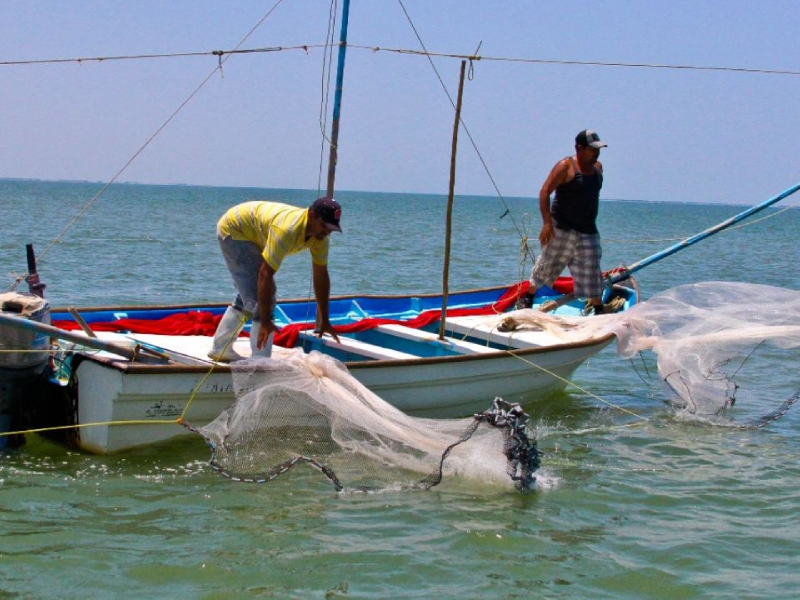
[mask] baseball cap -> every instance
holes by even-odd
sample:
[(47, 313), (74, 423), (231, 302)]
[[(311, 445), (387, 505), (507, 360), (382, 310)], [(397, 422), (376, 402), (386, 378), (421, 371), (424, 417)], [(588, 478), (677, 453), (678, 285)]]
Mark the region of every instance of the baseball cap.
[(587, 129), (582, 131), (577, 135), (575, 140), (577, 145), (586, 147), (590, 146), (596, 149), (607, 147), (607, 144), (601, 141), (599, 136), (596, 132)]
[(316, 200), (311, 207), (317, 215), (321, 217), (329, 230), (334, 231), (343, 232), (339, 224), (341, 216), (342, 209), (339, 203), (330, 197), (323, 197)]

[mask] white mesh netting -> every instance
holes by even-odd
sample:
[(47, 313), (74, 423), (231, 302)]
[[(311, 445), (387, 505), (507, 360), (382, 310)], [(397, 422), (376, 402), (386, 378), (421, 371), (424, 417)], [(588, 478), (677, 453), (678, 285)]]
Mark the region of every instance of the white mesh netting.
[[(383, 401), (353, 378), (341, 363), (317, 352), (306, 353), (299, 349), (281, 355), (280, 360), (254, 359), (231, 364), (236, 403), (210, 424), (197, 430), (213, 448), (212, 465), (224, 475), (238, 480), (259, 482), (270, 481), (298, 463), (307, 463), (321, 470), (338, 489), (365, 491), (382, 489), (428, 488), (439, 483), (443, 476), (457, 475), (525, 490), (535, 486), (534, 472), (539, 465), (535, 442), (525, 436), (524, 427), (527, 417), (514, 405), (506, 405), (499, 400), (499, 413), (488, 419), (426, 419), (410, 417)], [(516, 450), (516, 459), (509, 456)]]
[[(614, 329), (619, 341), (619, 352), (628, 357), (648, 349), (657, 354), (659, 376), (676, 398), (675, 405), (690, 414), (715, 417), (738, 402), (737, 409), (747, 420), (744, 425), (761, 425), (777, 418), (797, 400), (800, 387), (792, 369), (786, 372), (786, 365), (797, 359), (800, 346), (800, 291), (755, 284), (723, 282), (704, 282), (676, 287), (658, 295), (621, 315), (622, 321)], [(782, 389), (782, 398), (770, 397)]]
[[(622, 313), (585, 317), (559, 317), (530, 309), (487, 318), (486, 324), (495, 327), (510, 317), (514, 322), (511, 326), (523, 331), (527, 328), (544, 329), (564, 342), (572, 342), (613, 332), (618, 337), (618, 353), (627, 359), (651, 351), (656, 357), (659, 377), (667, 392), (669, 401), (681, 411), (681, 416), (709, 417), (723, 415), (725, 410), (736, 405), (741, 426), (759, 426), (777, 418), (800, 398), (798, 382), (786, 368), (793, 358), (800, 358), (800, 291), (755, 284), (724, 282), (702, 282), (675, 287), (655, 296)], [(769, 397), (763, 390), (782, 390), (782, 397)]]
[[(390, 406), (355, 380), (340, 362), (316, 352), (306, 354), (297, 349), (276, 360), (257, 359), (232, 364), (236, 403), (208, 425), (198, 430), (213, 447), (212, 465), (227, 477), (248, 481), (270, 481), (301, 461), (322, 470), (338, 489), (358, 490), (428, 488), (440, 482), (442, 476), (454, 475), (531, 490), (540, 458), (535, 442), (526, 435), (527, 416), (519, 408), (496, 399), (493, 409), (480, 418), (442, 420), (413, 418)], [(761, 427), (775, 420), (800, 398), (793, 371), (786, 372), (785, 365), (795, 363), (800, 347), (800, 291), (751, 284), (708, 282), (675, 287), (623, 313), (567, 318), (528, 309), (486, 318), (485, 324), (495, 327), (503, 323), (519, 330), (545, 329), (564, 343), (615, 332), (622, 357), (633, 357), (651, 350), (657, 360), (659, 377), (672, 405), (686, 418), (724, 419), (724, 424)], [(781, 397), (767, 397), (761, 391), (768, 389), (773, 396), (777, 390), (786, 390)]]

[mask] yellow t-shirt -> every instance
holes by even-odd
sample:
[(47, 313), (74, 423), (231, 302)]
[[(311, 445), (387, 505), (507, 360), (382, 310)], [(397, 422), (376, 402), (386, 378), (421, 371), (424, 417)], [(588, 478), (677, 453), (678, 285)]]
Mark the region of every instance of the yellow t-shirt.
[(261, 201), (251, 201), (231, 207), (219, 220), (217, 230), (219, 235), (241, 241), (249, 241), (257, 245), (262, 251), (262, 257), (277, 272), (284, 258), (288, 255), (297, 253), (305, 249), (309, 249), (314, 264), (323, 266), (327, 265), (329, 242), (328, 236), (321, 241), (313, 237), (306, 240), (305, 236), (308, 217), (308, 209), (275, 202)]

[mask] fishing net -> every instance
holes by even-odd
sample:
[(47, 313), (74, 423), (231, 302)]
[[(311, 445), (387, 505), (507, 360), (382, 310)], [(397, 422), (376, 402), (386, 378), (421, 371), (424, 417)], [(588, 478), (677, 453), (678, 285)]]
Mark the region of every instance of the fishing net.
[[(619, 340), (619, 351), (624, 356), (633, 356), (643, 351), (651, 351), (657, 355), (658, 374), (669, 392), (672, 403), (687, 414), (714, 417), (736, 406), (745, 426), (762, 426), (777, 419), (800, 398), (800, 383), (794, 371), (785, 371), (785, 365), (800, 358), (800, 291), (755, 284), (720, 282), (703, 282), (673, 288), (646, 301), (619, 316), (620, 321), (612, 327)], [(764, 414), (764, 409), (774, 407), (776, 399), (767, 397), (763, 390), (781, 391), (781, 403), (771, 412)]]
[[(518, 407), (497, 398), (486, 412), (467, 419), (437, 420), (410, 417), (380, 399), (354, 379), (340, 362), (316, 352), (305, 354), (300, 349), (287, 351), (277, 359), (255, 359), (231, 364), (236, 403), (208, 425), (197, 430), (213, 448), (212, 466), (231, 479), (259, 482), (270, 481), (298, 464), (310, 465), (325, 474), (338, 490), (427, 489), (450, 475), (512, 486), (523, 491), (534, 488), (540, 459), (535, 440), (527, 432), (528, 416)], [(784, 368), (800, 359), (800, 292), (755, 284), (708, 282), (675, 287), (622, 313), (582, 317), (564, 317), (529, 309), (484, 318), (480, 323), (515, 335), (537, 329), (566, 344), (615, 333), (619, 352), (623, 357), (656, 356), (658, 377), (670, 403), (682, 417), (741, 427), (762, 427), (781, 417), (800, 397), (794, 372)]]
[(236, 403), (207, 426), (196, 429), (213, 448), (212, 466), (227, 477), (241, 481), (264, 482), (272, 480), (300, 463), (310, 465), (325, 474), (338, 490), (367, 491), (386, 489), (426, 489), (438, 484), (446, 476), (456, 476), (513, 486), (520, 490), (534, 489), (539, 459), (535, 441), (527, 433), (527, 417), (519, 407), (496, 398), (487, 412), (467, 419), (425, 419), (408, 416), (383, 401), (353, 378), (341, 363), (317, 352), (305, 353), (298, 349), (285, 353), (278, 359), (252, 359), (231, 364)]
[[(675, 287), (641, 303), (624, 313), (586, 317), (562, 317), (529, 309), (487, 318), (482, 324), (504, 331), (519, 332), (542, 329), (564, 343), (576, 342), (613, 333), (617, 336), (619, 354), (627, 358), (653, 354), (657, 362), (657, 371), (670, 403), (682, 417), (716, 417), (724, 415), (730, 424), (752, 427), (764, 426), (782, 416), (800, 397), (800, 383), (793, 371), (786, 372), (784, 366), (800, 359), (800, 291), (755, 284), (724, 282), (702, 282)], [(764, 390), (779, 394), (778, 398), (768, 397)]]

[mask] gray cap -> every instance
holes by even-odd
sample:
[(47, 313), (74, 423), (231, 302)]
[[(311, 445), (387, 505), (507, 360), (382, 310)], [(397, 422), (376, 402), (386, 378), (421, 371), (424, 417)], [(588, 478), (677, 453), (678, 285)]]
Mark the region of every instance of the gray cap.
[(599, 149), (607, 146), (608, 145), (601, 141), (599, 136), (596, 132), (587, 129), (580, 132), (576, 137), (575, 141), (577, 145)]

